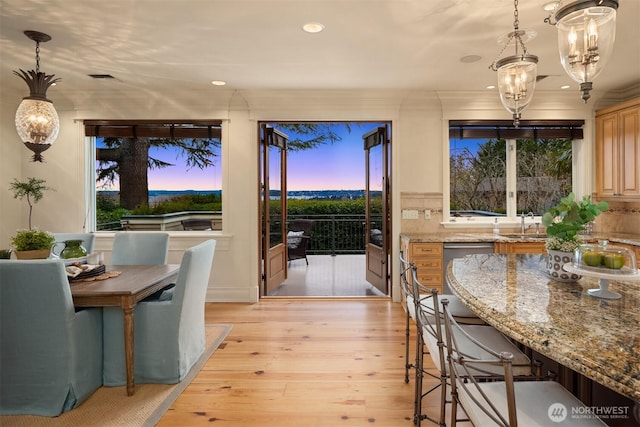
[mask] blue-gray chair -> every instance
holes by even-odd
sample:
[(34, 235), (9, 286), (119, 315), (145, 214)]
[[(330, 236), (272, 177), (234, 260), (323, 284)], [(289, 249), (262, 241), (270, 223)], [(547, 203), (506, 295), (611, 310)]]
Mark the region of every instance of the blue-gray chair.
[[(173, 384), (182, 380), (205, 350), (205, 328), (204, 305), (216, 244), (216, 240), (208, 240), (185, 251), (181, 264), (175, 287), (165, 291), (155, 300), (139, 302), (136, 306), (134, 312), (134, 379), (136, 383), (162, 383)], [(117, 386), (126, 384), (126, 375), (123, 330), (123, 316), (121, 310), (105, 308), (104, 325), (104, 358), (103, 381), (105, 386)]]
[(82, 240), (82, 245), (89, 255), (94, 252), (95, 238), (95, 234), (91, 233), (53, 233), (56, 242), (64, 242), (68, 240)]
[(164, 232), (119, 232), (114, 235), (111, 258), (111, 264), (116, 265), (138, 265), (165, 264), (168, 256), (169, 241), (170, 235)]
[(75, 311), (69, 284), (63, 263), (59, 260), (16, 261), (11, 260), (0, 260), (0, 415), (30, 414), (44, 416), (57, 416), (78, 406), (102, 385), (102, 309), (96, 308)]

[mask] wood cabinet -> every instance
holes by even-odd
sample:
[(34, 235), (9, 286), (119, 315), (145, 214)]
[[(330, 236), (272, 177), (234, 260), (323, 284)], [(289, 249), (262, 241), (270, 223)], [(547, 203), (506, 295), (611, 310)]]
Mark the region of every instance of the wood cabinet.
[(600, 199), (610, 199), (631, 200), (640, 199), (640, 98), (632, 100), (606, 109), (600, 110), (596, 113), (596, 149), (595, 153), (596, 167), (596, 193)]
[(502, 254), (529, 254), (533, 253), (538, 254), (542, 254), (546, 253), (545, 242), (543, 241), (538, 241), (534, 242), (495, 242), (494, 247), (494, 252)]
[(406, 255), (408, 261), (416, 265), (418, 278), (421, 284), (430, 289), (438, 289), (439, 293), (443, 293), (443, 279), (442, 275), (443, 263), (443, 247), (442, 243), (434, 243), (412, 242), (408, 241), (403, 246), (403, 250)]

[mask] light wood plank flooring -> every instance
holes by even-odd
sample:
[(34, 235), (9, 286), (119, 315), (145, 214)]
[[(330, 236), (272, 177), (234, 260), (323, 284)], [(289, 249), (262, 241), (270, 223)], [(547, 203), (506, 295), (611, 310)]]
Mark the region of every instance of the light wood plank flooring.
[(301, 427), (372, 426), (396, 427), (412, 426), (414, 385), (413, 377), (408, 385), (404, 381), (404, 325), (405, 313), (401, 305), (387, 300), (356, 300), (267, 300), (256, 304), (208, 303), (206, 309), (206, 323), (232, 323), (232, 331), (194, 380), (163, 417), (158, 426), (208, 426)]

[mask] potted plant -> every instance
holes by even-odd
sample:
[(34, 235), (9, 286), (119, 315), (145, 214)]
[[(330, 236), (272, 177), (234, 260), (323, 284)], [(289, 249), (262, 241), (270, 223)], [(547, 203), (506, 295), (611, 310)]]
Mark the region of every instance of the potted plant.
[(50, 254), (51, 248), (55, 241), (54, 235), (46, 231), (35, 229), (19, 230), (11, 239), (11, 243), (18, 259), (40, 259), (47, 258)]
[(29, 207), (28, 230), (18, 230), (15, 236), (10, 239), (18, 259), (36, 259), (47, 258), (50, 254), (51, 248), (55, 241), (55, 237), (49, 232), (32, 228), (32, 217), (33, 205), (42, 199), (44, 191), (53, 189), (45, 185), (45, 180), (32, 177), (28, 177), (26, 181), (19, 181), (15, 178), (10, 185), (10, 189), (13, 193), (14, 198), (21, 199), (26, 198)]
[(28, 177), (27, 181), (21, 182), (14, 178), (14, 180), (10, 185), (10, 189), (13, 193), (14, 197), (21, 200), (26, 197), (29, 208), (28, 226), (30, 230), (32, 227), (32, 215), (33, 205), (42, 199), (44, 191), (53, 189), (45, 185), (45, 180), (32, 177)]
[(555, 280), (564, 281), (577, 281), (582, 276), (564, 271), (562, 267), (565, 263), (572, 261), (575, 250), (581, 243), (579, 232), (585, 230), (585, 224), (591, 222), (602, 212), (608, 209), (608, 203), (604, 201), (593, 203), (589, 194), (576, 202), (575, 195), (572, 191), (556, 205), (547, 210), (542, 217), (541, 222), (546, 228), (546, 234), (548, 238), (545, 244), (549, 256), (548, 265), (549, 273)]

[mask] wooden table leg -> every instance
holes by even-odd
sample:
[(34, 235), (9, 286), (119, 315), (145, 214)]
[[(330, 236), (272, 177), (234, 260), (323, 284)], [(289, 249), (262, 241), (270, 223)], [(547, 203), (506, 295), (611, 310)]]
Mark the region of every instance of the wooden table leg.
[(126, 383), (127, 395), (131, 396), (135, 393), (134, 372), (134, 334), (133, 311), (133, 307), (129, 306), (130, 307), (123, 307), (124, 319), (124, 344), (125, 352), (126, 374)]

